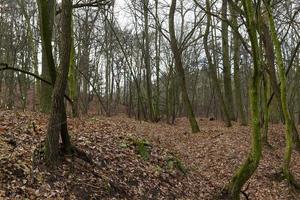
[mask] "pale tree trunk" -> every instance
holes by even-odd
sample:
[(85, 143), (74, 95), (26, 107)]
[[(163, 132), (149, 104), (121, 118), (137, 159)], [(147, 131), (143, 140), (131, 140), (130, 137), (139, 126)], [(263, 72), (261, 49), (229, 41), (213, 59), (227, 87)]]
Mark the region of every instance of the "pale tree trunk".
[[(107, 115), (110, 116), (111, 114), (111, 104), (110, 100), (111, 82), (111, 66), (112, 68), (111, 59), (111, 52), (110, 54), (111, 48), (111, 42), (112, 40), (111, 35), (111, 31), (108, 26), (108, 22), (109, 23), (106, 19), (104, 23), (105, 25), (105, 39), (106, 37), (105, 44), (105, 55), (106, 59), (105, 78), (105, 90), (106, 104), (106, 108), (108, 112)], [(104, 14), (107, 19), (108, 17), (108, 13), (105, 12)]]
[(78, 89), (77, 91), (78, 83), (78, 77), (77, 73), (75, 69), (76, 68), (75, 63), (75, 50), (74, 43), (74, 39), (72, 36), (72, 43), (70, 57), (70, 62), (68, 78), (68, 86), (70, 98), (71, 98), (73, 102), (72, 109), (72, 117), (77, 117), (79, 116), (78, 109)]
[(84, 77), (82, 77), (82, 90), (81, 95), (82, 99), (82, 114), (86, 115), (88, 113), (89, 95), (89, 91), (88, 82), (90, 78), (89, 73), (89, 69), (90, 65), (89, 65), (90, 45), (90, 37), (89, 22), (88, 17), (89, 19), (89, 15), (88, 11), (86, 11), (84, 21), (83, 21), (81, 47), (81, 54), (79, 63), (81, 72), (82, 72)]

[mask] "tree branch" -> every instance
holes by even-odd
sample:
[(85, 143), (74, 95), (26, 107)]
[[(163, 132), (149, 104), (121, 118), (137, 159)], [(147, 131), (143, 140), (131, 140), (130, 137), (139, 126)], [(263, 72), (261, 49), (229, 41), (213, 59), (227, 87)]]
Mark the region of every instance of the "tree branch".
[[(73, 9), (87, 7), (98, 7), (108, 5), (112, 2), (108, 0), (96, 0), (91, 2), (85, 3), (78, 3), (73, 5), (72, 7)], [(56, 15), (60, 14), (62, 11), (61, 7), (58, 7), (60, 8), (56, 11)]]
[[(3, 68), (0, 67), (0, 72), (3, 71), (7, 70), (11, 70), (19, 72), (32, 76), (37, 79), (49, 85), (53, 86), (51, 82), (46, 80), (35, 74), (24, 70), (12, 67), (9, 67), (7, 63), (0, 63), (0, 66), (3, 66), (5, 67)], [(65, 94), (64, 96), (68, 101), (71, 105), (73, 105), (73, 101)]]

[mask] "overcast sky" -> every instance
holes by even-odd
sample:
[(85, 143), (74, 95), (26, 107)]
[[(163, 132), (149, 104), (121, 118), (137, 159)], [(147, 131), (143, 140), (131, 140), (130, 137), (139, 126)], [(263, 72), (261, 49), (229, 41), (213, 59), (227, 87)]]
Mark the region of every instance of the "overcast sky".
[(122, 29), (127, 28), (131, 25), (132, 21), (132, 17), (128, 12), (128, 5), (127, 0), (115, 0), (115, 8), (114, 13), (117, 20)]

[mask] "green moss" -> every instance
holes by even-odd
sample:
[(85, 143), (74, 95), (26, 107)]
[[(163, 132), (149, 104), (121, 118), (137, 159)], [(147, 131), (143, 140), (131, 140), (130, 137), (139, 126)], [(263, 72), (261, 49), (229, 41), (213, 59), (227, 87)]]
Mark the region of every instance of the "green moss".
[(137, 144), (137, 149), (138, 153), (144, 160), (148, 160), (150, 156), (150, 153), (147, 143), (146, 143), (143, 141), (139, 141)]
[(149, 160), (150, 156), (151, 148), (150, 150), (150, 145), (149, 141), (145, 140), (146, 139), (131, 138), (129, 139), (135, 147), (137, 152), (142, 158), (144, 160)]
[(253, 59), (254, 67), (250, 92), (250, 96), (252, 119), (252, 132), (251, 151), (246, 160), (239, 169), (234, 175), (230, 182), (225, 189), (227, 198), (232, 199), (239, 199), (239, 195), (242, 187), (252, 175), (255, 171), (259, 163), (261, 156), (262, 150), (261, 139), (260, 126), (259, 103), (258, 96), (260, 76), (261, 64), (261, 60), (260, 53), (257, 36), (257, 27), (255, 21), (256, 12), (253, 7), (251, 0), (244, 0), (242, 1), (246, 16), (246, 24), (249, 37), (251, 42), (252, 48), (252, 55)]
[(174, 169), (178, 170), (184, 174), (187, 174), (187, 169), (180, 160), (181, 159), (176, 158), (178, 157), (171, 156), (173, 157), (169, 157), (167, 160), (167, 168), (170, 170), (176, 170)]

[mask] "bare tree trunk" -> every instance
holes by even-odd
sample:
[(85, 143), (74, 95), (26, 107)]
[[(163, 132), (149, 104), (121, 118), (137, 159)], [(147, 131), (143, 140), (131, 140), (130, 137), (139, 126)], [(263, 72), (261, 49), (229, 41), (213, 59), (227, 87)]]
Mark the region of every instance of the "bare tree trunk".
[[(234, 106), (232, 90), (231, 75), (231, 68), (229, 54), (228, 35), (228, 24), (223, 19), (222, 22), (222, 44), (223, 62), (224, 82), (224, 87), (225, 101), (227, 106), (228, 104), (228, 112), (231, 120), (236, 120)], [(222, 3), (222, 18), (226, 20), (227, 18), (227, 12), (228, 0), (223, 0)]]
[(152, 122), (154, 122), (156, 117), (155, 116), (152, 99), (152, 84), (151, 77), (150, 54), (150, 48), (149, 31), (148, 12), (148, 8), (149, 0), (145, 0), (143, 1), (143, 5), (144, 25), (144, 33), (145, 45), (143, 45), (144, 59), (146, 71), (146, 80), (147, 100), (149, 113), (149, 117)]
[[(155, 111), (156, 115), (155, 113), (156, 118), (159, 118), (160, 116), (160, 105), (159, 107), (160, 99), (160, 62), (160, 55), (161, 39), (161, 35), (159, 31), (159, 28), (156, 24), (155, 37), (155, 50), (156, 54), (155, 58), (156, 64), (155, 62), (156, 70), (156, 94)], [(158, 0), (155, 0), (155, 15), (158, 20), (159, 15), (158, 14)]]
[[(45, 11), (47, 16), (48, 21), (44, 23), (40, 21), (40, 26), (45, 26), (46, 29), (47, 27), (47, 34), (49, 38), (46, 38), (51, 41), (52, 39), (54, 21), (55, 9), (56, 0), (49, 0), (45, 2), (44, 1), (43, 5), (47, 6), (47, 11)], [(52, 87), (42, 82), (41, 85), (40, 98), (40, 109), (42, 112), (49, 113), (51, 109), (51, 101)], [(42, 50), (42, 78), (49, 81), (52, 79), (51, 77), (56, 75), (51, 74), (52, 72), (48, 69), (50, 68), (48, 58), (44, 48)]]
[[(234, 70), (234, 78), (235, 94), (235, 98), (238, 111), (238, 116), (240, 119), (241, 126), (242, 125), (247, 125), (247, 120), (245, 114), (242, 98), (241, 84), (240, 75), (240, 49), (241, 43), (236, 32), (234, 32), (233, 35), (233, 50)], [(233, 9), (230, 5), (232, 17), (232, 23), (235, 29), (238, 30), (237, 13), (234, 8)]]
[(262, 139), (262, 143), (265, 145), (270, 146), (269, 142), (268, 141), (268, 137), (269, 119), (269, 114), (268, 99), (270, 96), (270, 83), (269, 78), (267, 73), (264, 73), (263, 76), (263, 94), (262, 98), (263, 108), (263, 126)]
[(251, 89), (251, 101), (252, 123), (252, 137), (251, 150), (246, 160), (242, 165), (235, 173), (230, 182), (226, 187), (226, 195), (228, 199), (239, 199), (241, 189), (248, 179), (250, 178), (257, 168), (259, 164), (262, 152), (261, 137), (260, 129), (259, 110), (258, 96), (259, 92), (259, 75), (261, 68), (261, 61), (256, 29), (256, 25), (254, 21), (255, 17), (255, 13), (252, 0), (242, 0), (243, 7), (246, 12), (246, 25), (249, 38), (251, 42), (253, 62), (254, 62), (254, 69), (252, 78)]
[(187, 91), (185, 78), (185, 74), (182, 61), (182, 50), (178, 47), (178, 43), (175, 34), (174, 22), (174, 18), (176, 7), (176, 0), (172, 0), (172, 1), (169, 14), (169, 25), (170, 39), (171, 47), (174, 57), (175, 63), (175, 67), (177, 72), (180, 88), (181, 86), (182, 97), (185, 108), (188, 115), (188, 117), (191, 127), (193, 133), (196, 133), (200, 131), (199, 127), (196, 120), (194, 113)]
[[(70, 149), (70, 145), (69, 136), (67, 130), (67, 121), (65, 107), (63, 98), (66, 90), (68, 73), (70, 61), (71, 43), (72, 43), (71, 34), (72, 8), (72, 0), (62, 0), (62, 29), (61, 46), (62, 48), (60, 56), (61, 60), (61, 73), (56, 81), (56, 76), (55, 65), (52, 53), (51, 36), (49, 33), (49, 24), (48, 5), (46, 1), (38, 0), (41, 23), (42, 46), (44, 50), (47, 62), (48, 69), (52, 79), (52, 83), (56, 83), (55, 84), (52, 97), (52, 107), (47, 130), (47, 135), (45, 143), (45, 148), (46, 162), (51, 165), (55, 165), (59, 158), (59, 133), (61, 133), (63, 144), (65, 149)], [(69, 144), (69, 146), (65, 145)]]
[(278, 67), (280, 81), (281, 83), (280, 89), (281, 101), (282, 110), (284, 115), (285, 127), (285, 136), (286, 144), (283, 165), (283, 173), (287, 181), (298, 188), (300, 188), (300, 184), (296, 182), (296, 181), (290, 170), (290, 165), (292, 153), (293, 143), (293, 128), (295, 128), (295, 124), (291, 115), (288, 108), (287, 97), (286, 77), (285, 70), (280, 43), (277, 34), (273, 17), (272, 10), (270, 9), (272, 9), (270, 5), (266, 5), (268, 10), (268, 16), (270, 28), (270, 32), (271, 36), (274, 46), (276, 58), (276, 62)]
[[(271, 85), (277, 100), (278, 104), (278, 108), (281, 120), (281, 121), (285, 123), (285, 118), (282, 105), (282, 101), (280, 88), (277, 82), (275, 66), (275, 57), (274, 48), (273, 50), (274, 45), (272, 40), (270, 28), (265, 20), (264, 19), (261, 23), (262, 31), (262, 38), (264, 46), (266, 53), (266, 57), (270, 79), (271, 81)], [(300, 148), (300, 140), (296, 126), (293, 118), (291, 118), (292, 128), (292, 132), (293, 142), (294, 144), (296, 149), (299, 150)]]
[[(203, 40), (205, 52), (208, 62), (209, 73), (213, 83), (215, 89), (217, 94), (218, 99), (221, 105), (222, 110), (225, 116), (225, 120), (226, 126), (230, 127), (231, 125), (231, 119), (229, 114), (228, 107), (229, 105), (225, 103), (225, 101), (223, 97), (219, 81), (218, 79), (216, 65), (212, 62), (212, 58), (210, 53), (208, 43), (208, 39), (211, 21), (211, 16), (209, 15), (207, 15), (207, 24)], [(206, 2), (208, 12), (209, 10), (210, 12), (210, 3), (208, 2)]]

